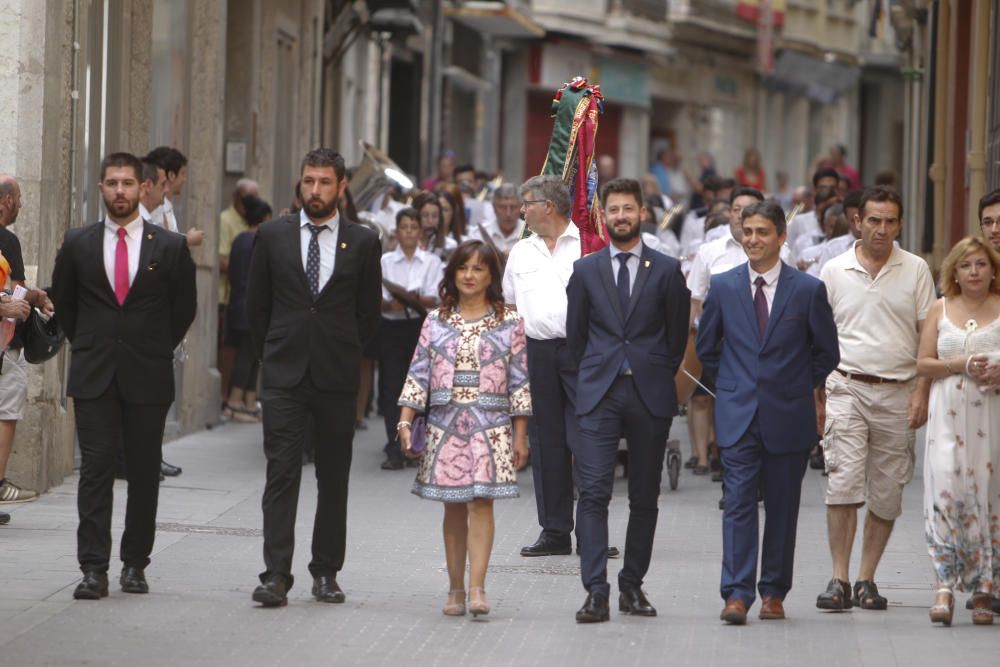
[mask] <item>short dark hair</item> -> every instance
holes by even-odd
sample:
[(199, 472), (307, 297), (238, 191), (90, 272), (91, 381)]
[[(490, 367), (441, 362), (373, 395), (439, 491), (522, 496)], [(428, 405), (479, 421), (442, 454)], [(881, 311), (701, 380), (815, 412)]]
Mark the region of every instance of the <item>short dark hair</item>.
[(143, 170), (143, 165), (139, 158), (130, 153), (124, 152), (117, 152), (107, 155), (102, 161), (100, 167), (100, 178), (102, 182), (106, 174), (107, 169), (113, 167), (132, 167), (137, 181), (142, 182)]
[(474, 175), (476, 171), (474, 165), (470, 164), (462, 164), (455, 167), (454, 172), (455, 174), (467, 172), (473, 172)]
[(897, 205), (899, 219), (903, 219), (903, 201), (901, 195), (895, 190), (891, 188), (883, 186), (878, 186), (869, 188), (864, 191), (859, 204), (859, 217), (863, 220), (865, 213), (865, 206), (870, 202), (890, 202)]
[(188, 163), (187, 157), (180, 151), (175, 148), (168, 146), (160, 146), (152, 150), (146, 155), (145, 159), (155, 164), (164, 170), (167, 175), (176, 174)]
[(744, 209), (741, 216), (741, 221), (745, 221), (752, 216), (759, 216), (769, 220), (774, 224), (778, 237), (786, 232), (786, 220), (785, 213), (780, 204), (773, 200), (767, 200), (765, 201), (759, 201)]
[(398, 211), (395, 217), (396, 225), (398, 226), (403, 218), (409, 218), (417, 222), (419, 227), (420, 222), (419, 215), (420, 215), (417, 209), (413, 207), (405, 207)]
[(824, 167), (819, 169), (813, 174), (812, 180), (813, 188), (817, 187), (820, 180), (824, 178), (832, 178), (839, 181), (840, 175), (833, 167)]
[(249, 226), (256, 226), (265, 221), (272, 212), (270, 205), (266, 201), (256, 196), (250, 195), (241, 198), (242, 203), (245, 213), (244, 218)]
[(984, 211), (987, 206), (989, 206), (1000, 203), (1000, 189), (996, 189), (984, 195), (980, 200), (978, 206), (978, 218), (981, 223)]
[(142, 159), (142, 173), (141, 178), (142, 182), (149, 181), (155, 186), (158, 182), (159, 176), (157, 171), (161, 168), (154, 163), (146, 159)]
[(730, 195), (730, 200), (732, 201), (741, 196), (750, 196), (754, 198), (759, 202), (764, 201), (764, 196), (760, 190), (746, 186), (740, 186), (733, 189)]
[(346, 175), (346, 167), (344, 159), (338, 152), (330, 148), (323, 147), (319, 147), (308, 152), (301, 161), (300, 170), (300, 174), (304, 171), (305, 167), (331, 167), (333, 168), (338, 181), (343, 180)]
[(737, 183), (735, 179), (727, 177), (721, 178), (719, 190), (732, 189), (736, 187)]
[(860, 210), (861, 201), (863, 194), (863, 190), (859, 189), (855, 189), (849, 191), (845, 196), (842, 203), (845, 210), (848, 208), (855, 208)]
[(704, 189), (712, 192), (717, 192), (723, 188), (723, 180), (721, 176), (713, 175), (704, 179), (703, 186)]
[(828, 186), (818, 187), (814, 195), (814, 205), (818, 205), (839, 195), (835, 187)]
[(642, 189), (640, 184), (637, 180), (628, 178), (617, 178), (608, 182), (602, 187), (600, 200), (602, 207), (606, 207), (608, 196), (611, 194), (630, 194), (634, 197), (637, 204), (641, 207), (643, 203)]

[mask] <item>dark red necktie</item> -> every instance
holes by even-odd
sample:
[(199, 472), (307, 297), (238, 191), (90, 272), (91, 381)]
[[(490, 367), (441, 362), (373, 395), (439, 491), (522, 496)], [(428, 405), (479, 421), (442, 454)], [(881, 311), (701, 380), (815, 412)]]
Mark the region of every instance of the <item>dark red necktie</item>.
[(766, 282), (762, 276), (758, 276), (754, 282), (756, 286), (756, 292), (754, 298), (754, 304), (760, 339), (763, 341), (766, 331), (769, 315), (766, 297), (763, 291)]
[(116, 248), (114, 274), (114, 289), (116, 297), (120, 305), (124, 304), (129, 288), (129, 281), (128, 250), (127, 245), (125, 240), (126, 232), (124, 228), (119, 227), (117, 231), (118, 239)]

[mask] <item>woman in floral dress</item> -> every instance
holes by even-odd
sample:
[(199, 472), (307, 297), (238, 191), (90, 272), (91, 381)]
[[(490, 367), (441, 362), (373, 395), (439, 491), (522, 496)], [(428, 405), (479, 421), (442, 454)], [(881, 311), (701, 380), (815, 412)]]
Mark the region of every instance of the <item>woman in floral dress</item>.
[(465, 615), (465, 568), (469, 560), (469, 609), (475, 615), (489, 613), (484, 587), (494, 532), (493, 499), (518, 497), (515, 470), (523, 468), (528, 459), (526, 421), (531, 412), (523, 319), (503, 304), (500, 261), (494, 248), (480, 241), (469, 241), (460, 245), (450, 259), (440, 288), (441, 306), (425, 319), (399, 403), (402, 407), (398, 428), (401, 450), (409, 458), (419, 455), (410, 449), (413, 417), (427, 410), (426, 447), (421, 453), (413, 494), (444, 503), (444, 539), (450, 583), (449, 599), (442, 612), (448, 615)]
[(955, 246), (944, 261), (941, 274), (942, 298), (933, 305), (923, 326), (918, 357), (918, 374), (934, 379), (930, 396), (924, 475), (924, 511), (926, 536), (939, 587), (935, 602), (930, 611), (931, 621), (950, 625), (954, 607), (953, 590), (972, 592), (974, 624), (992, 624), (991, 595), (1000, 591), (1000, 396), (994, 387), (984, 386), (983, 377), (987, 364), (1000, 352), (1000, 255), (988, 243), (977, 237), (966, 237)]

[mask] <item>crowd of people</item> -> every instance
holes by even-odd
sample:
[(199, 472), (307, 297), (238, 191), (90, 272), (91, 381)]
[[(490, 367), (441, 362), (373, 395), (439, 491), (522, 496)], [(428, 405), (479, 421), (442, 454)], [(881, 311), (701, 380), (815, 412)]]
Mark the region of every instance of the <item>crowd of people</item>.
[[(1000, 460), (1000, 277), (1000, 190), (984, 196), (978, 211), (983, 236), (962, 239), (945, 258), (937, 289), (926, 261), (898, 246), (904, 204), (888, 173), (866, 189), (839, 145), (815, 165), (810, 188), (792, 188), (780, 172), (772, 189), (757, 150), (750, 148), (731, 179), (718, 174), (709, 155), (701, 155), (698, 179), (688, 175), (676, 150), (664, 149), (643, 179), (619, 178), (607, 155), (598, 160), (606, 249), (581, 257), (579, 226), (571, 218), (571, 192), (558, 176), (537, 176), (517, 185), (441, 156), (436, 174), (410, 193), (392, 189), (357, 211), (343, 157), (328, 148), (304, 156), (292, 204), (275, 218), (252, 179), (239, 180), (219, 223), (219, 361), (224, 418), (262, 425), (267, 468), (262, 502), (265, 568), (251, 598), (266, 607), (285, 605), (291, 586), (295, 518), (303, 463), (315, 463), (318, 491), (309, 570), (315, 599), (338, 604), (347, 598), (337, 581), (346, 553), (347, 496), (353, 437), (373, 401), (384, 419), (384, 470), (415, 468), (414, 495), (442, 502), (449, 588), (444, 615), (489, 614), (486, 582), (494, 532), (493, 501), (518, 496), (516, 474), (530, 463), (540, 532), (523, 557), (571, 555), (576, 541), (586, 598), (575, 619), (582, 623), (610, 620), (607, 562), (621, 551), (609, 543), (607, 522), (621, 440), (626, 442), (629, 518), (618, 585), (620, 612), (643, 617), (658, 613), (642, 589), (653, 551), (665, 447), (676, 415), (686, 413), (692, 446), (688, 470), (722, 482), (722, 621), (742, 625), (759, 594), (761, 620), (782, 619), (792, 580), (799, 500), (807, 465), (823, 469), (832, 577), (815, 602), (820, 610), (887, 609), (875, 576), (915, 468), (915, 431), (927, 423), (924, 511), (927, 543), (939, 587), (930, 620), (951, 624), (955, 591), (969, 592), (974, 623), (992, 623), (1000, 586), (1000, 483), (993, 473)], [(24, 321), (32, 307), (57, 316), (73, 348), (67, 392), (73, 399), (80, 450), (78, 557), (84, 576), (73, 597), (92, 600), (107, 596), (111, 540), (111, 490), (115, 473), (129, 480), (120, 584), (126, 593), (148, 592), (144, 573), (152, 550), (159, 479), (181, 471), (161, 460), (163, 428), (173, 393), (173, 357), (195, 315), (194, 268), (189, 249), (205, 239), (193, 226), (181, 234), (170, 200), (182, 191), (187, 163), (180, 151), (163, 147), (143, 157), (113, 153), (100, 166), (105, 220), (66, 233), (47, 292), (35, 289), (0, 297), (0, 316)], [(2, 475), (26, 391), (25, 375), (5, 371), (18, 362), (16, 329), (12, 327), (0, 381), (0, 503), (34, 499)], [(13, 283), (23, 285), (23, 262), (9, 226), (20, 208), (15, 180), (0, 179), (0, 245)], [(866, 507), (859, 569), (851, 584), (851, 553), (861, 507)], [(697, 387), (690, 397), (677, 380), (695, 357)], [(767, 518), (759, 545), (758, 502)], [(87, 253), (101, 246), (103, 266)]]

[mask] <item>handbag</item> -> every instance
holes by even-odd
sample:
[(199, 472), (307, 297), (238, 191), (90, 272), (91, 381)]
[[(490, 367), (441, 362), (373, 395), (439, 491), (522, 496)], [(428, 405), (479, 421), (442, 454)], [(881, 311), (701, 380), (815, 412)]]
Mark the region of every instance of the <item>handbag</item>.
[(422, 453), (426, 448), (427, 443), (426, 426), (426, 416), (430, 408), (430, 391), (428, 387), (427, 399), (424, 412), (413, 418), (411, 429), (411, 433), (410, 450), (415, 453)]
[(45, 319), (38, 310), (33, 308), (28, 318), (22, 326), (23, 354), (26, 361), (33, 364), (42, 363), (52, 358), (59, 352), (65, 339), (65, 334), (59, 325), (55, 315)]

